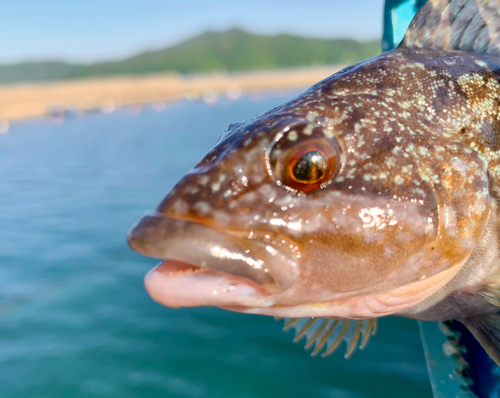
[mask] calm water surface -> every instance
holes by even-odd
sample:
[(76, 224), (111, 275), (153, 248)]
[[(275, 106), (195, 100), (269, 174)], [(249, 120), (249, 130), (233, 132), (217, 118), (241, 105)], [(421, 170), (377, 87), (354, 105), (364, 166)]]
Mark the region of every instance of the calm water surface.
[(49, 121), (25, 122), (13, 125), (0, 139), (0, 397), (229, 397), (327, 397), (344, 398), (367, 397), (432, 397), (416, 322), (397, 318), (382, 319), (379, 323), (379, 332), (364, 351), (356, 353), (346, 362), (341, 351), (326, 359), (310, 357), (300, 344), (292, 344), (292, 334), (281, 332), (282, 325), (271, 318), (237, 314), (213, 308), (168, 309), (150, 300), (143, 287), (143, 276), (157, 262), (133, 253), (125, 243), (127, 229), (145, 212), (153, 209), (179, 178), (207, 152), (230, 123), (251, 117), (283, 102), (286, 98), (268, 97), (258, 102), (245, 98), (232, 102), (226, 99), (213, 108), (201, 103), (178, 103), (159, 113), (147, 108), (136, 118), (124, 110), (114, 114), (78, 116), (58, 126)]

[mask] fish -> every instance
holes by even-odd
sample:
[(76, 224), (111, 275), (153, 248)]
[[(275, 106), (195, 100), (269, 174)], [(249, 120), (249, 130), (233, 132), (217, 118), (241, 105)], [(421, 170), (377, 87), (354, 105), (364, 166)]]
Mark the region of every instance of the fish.
[(415, 16), (398, 48), (346, 68), (320, 82), (293, 99), (261, 115), (229, 126), (209, 153), (175, 185), (154, 211), (144, 216), (128, 233), (128, 243), (134, 251), (163, 261), (145, 276), (146, 288), (153, 299), (169, 307), (215, 306), (232, 311), (285, 318), (285, 328), (296, 328), (296, 340), (304, 338), (314, 354), (329, 355), (345, 340), (347, 358), (358, 347), (363, 348), (376, 330), (378, 317), (397, 316), (426, 321), (458, 320), (467, 327), (495, 362), (500, 365), (500, 224), (500, 0), (429, 0)]

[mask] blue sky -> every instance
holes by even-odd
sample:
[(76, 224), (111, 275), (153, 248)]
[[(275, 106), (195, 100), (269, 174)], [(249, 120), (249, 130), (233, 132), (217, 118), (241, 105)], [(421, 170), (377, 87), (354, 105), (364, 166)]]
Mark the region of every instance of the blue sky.
[(290, 33), (313, 37), (349, 37), (361, 39), (379, 38), (381, 34), (383, 0), (192, 0), (143, 0), (139, 1), (125, 0), (44, 0), (4, 0), (0, 15), (0, 64), (31, 60), (59, 59), (76, 62), (93, 62), (98, 60), (117, 59), (148, 49), (160, 48), (174, 44), (207, 30), (224, 30), (234, 27), (241, 27), (252, 32), (265, 34)]

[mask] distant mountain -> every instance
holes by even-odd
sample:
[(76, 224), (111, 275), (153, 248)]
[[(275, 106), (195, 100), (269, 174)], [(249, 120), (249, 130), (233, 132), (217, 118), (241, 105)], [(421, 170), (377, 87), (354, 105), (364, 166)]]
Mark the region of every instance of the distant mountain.
[(49, 61), (45, 62), (27, 62), (11, 65), (0, 65), (0, 84), (4, 84), (21, 82), (52, 80), (65, 79), (70, 77), (72, 72), (76, 66), (68, 63), (56, 61)]
[(283, 34), (275, 36), (268, 36), (252, 34), (239, 29), (233, 29), (225, 32), (214, 32), (210, 31), (171, 47), (155, 51), (148, 51), (121, 61), (103, 62), (90, 65), (80, 65), (57, 62), (24, 63), (20, 64), (0, 66), (0, 83), (4, 84), (25, 81), (36, 81), (118, 75), (142, 74), (174, 71), (182, 73), (195, 72), (248, 70), (252, 69), (307, 66), (331, 64), (351, 64), (376, 55), (380, 53), (380, 41), (360, 42), (348, 39), (313, 39)]

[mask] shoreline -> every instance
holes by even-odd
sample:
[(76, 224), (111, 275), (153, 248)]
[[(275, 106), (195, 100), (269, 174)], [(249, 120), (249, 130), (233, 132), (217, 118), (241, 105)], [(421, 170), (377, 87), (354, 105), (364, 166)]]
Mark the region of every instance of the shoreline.
[(163, 102), (181, 100), (201, 100), (210, 105), (214, 104), (220, 96), (226, 96), (231, 99), (237, 99), (243, 94), (262, 91), (283, 90), (306, 88), (342, 69), (346, 65), (330, 65), (319, 67), (249, 71), (243, 72), (185, 75), (169, 73), (139, 76), (116, 77), (20, 84), (0, 87), (0, 127), (18, 119), (58, 115), (67, 112), (90, 112), (99, 111), (109, 114), (119, 107), (151, 103), (160, 106)]

